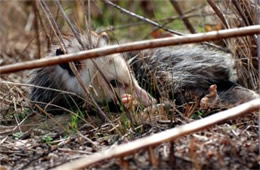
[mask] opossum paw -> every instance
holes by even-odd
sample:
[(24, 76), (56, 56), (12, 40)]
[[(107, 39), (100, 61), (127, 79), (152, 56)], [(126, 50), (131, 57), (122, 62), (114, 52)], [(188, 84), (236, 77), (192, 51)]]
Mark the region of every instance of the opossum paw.
[(127, 110), (134, 110), (138, 105), (138, 101), (133, 98), (130, 94), (123, 94), (121, 97), (122, 102)]
[(218, 85), (214, 84), (210, 86), (209, 89), (209, 94), (208, 94), (201, 99), (200, 104), (200, 109), (203, 110), (216, 108), (219, 105), (220, 99), (217, 93), (217, 86)]

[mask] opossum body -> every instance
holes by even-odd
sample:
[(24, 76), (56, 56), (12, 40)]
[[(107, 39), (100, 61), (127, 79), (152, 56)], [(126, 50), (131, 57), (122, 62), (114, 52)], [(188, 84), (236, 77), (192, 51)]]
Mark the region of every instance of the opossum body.
[[(145, 105), (149, 105), (154, 101), (151, 97), (145, 90), (141, 89), (134, 77), (129, 70), (127, 63), (120, 54), (115, 54), (113, 55), (106, 56), (91, 60), (74, 61), (74, 63), (85, 86), (91, 93), (91, 94), (97, 102), (110, 102), (116, 100), (116, 95), (120, 97), (126, 94), (130, 94)], [(70, 109), (76, 106), (77, 107), (82, 101), (80, 97), (87, 99), (90, 97), (86, 93), (71, 69), (68, 63), (37, 69), (32, 72), (30, 83), (36, 85), (31, 89), (30, 100), (34, 103), (38, 103), (40, 106), (44, 106), (47, 111), (54, 113), (58, 110), (61, 110), (60, 106)], [(104, 34), (98, 35), (93, 32), (79, 36), (83, 45), (75, 38), (70, 37), (68, 38), (64, 37), (65, 48), (68, 53), (73, 53), (89, 49), (107, 46), (108, 40), (107, 36)], [(65, 53), (59, 45), (53, 45), (51, 52), (46, 56), (48, 57), (61, 55)], [(72, 96), (64, 93), (47, 89), (49, 88), (72, 92), (76, 93), (79, 97)], [(37, 86), (46, 87), (48, 88), (38, 88)], [(103, 74), (99, 73), (101, 69)], [(54, 106), (58, 104), (58, 107)]]
[(259, 96), (254, 92), (241, 86), (236, 83), (237, 77), (237, 73), (235, 67), (235, 63), (231, 55), (223, 52), (210, 49), (200, 46), (192, 45), (194, 46), (181, 46), (167, 47), (141, 51), (135, 57), (131, 59), (131, 66), (141, 87), (145, 89), (157, 98), (163, 97), (175, 99), (177, 104), (182, 104), (197, 98), (199, 99), (210, 92), (207, 91), (211, 85), (216, 84), (218, 94), (222, 103), (226, 105), (234, 105), (248, 101)]
[[(174, 47), (167, 47), (141, 51), (132, 59), (130, 55), (131, 67), (135, 75), (135, 77), (131, 72), (126, 62), (120, 54), (116, 54), (98, 58), (93, 60), (75, 61), (74, 63), (84, 84), (90, 91), (96, 101), (101, 102), (105, 101), (108, 102), (115, 100), (115, 93), (120, 97), (126, 94), (130, 94), (137, 100), (145, 105), (150, 105), (155, 101), (146, 91), (150, 92), (152, 96), (158, 99), (162, 97), (169, 99), (175, 99), (177, 104), (182, 104), (191, 101), (195, 98), (199, 99), (208, 94), (208, 90), (211, 85), (216, 84), (219, 97), (221, 101), (226, 104), (239, 104), (259, 96), (252, 91), (236, 84), (237, 74), (235, 70), (235, 63), (231, 55), (218, 51), (199, 46), (176, 46)], [(61, 107), (50, 107), (56, 105), (70, 109), (83, 103), (80, 98), (56, 91), (49, 90), (49, 88), (73, 92), (85, 99), (89, 97), (85, 92), (72, 71), (68, 63), (33, 70), (30, 83), (36, 86), (32, 88), (30, 95), (31, 101), (45, 107), (46, 110), (55, 113)], [(83, 48), (76, 38), (64, 38), (67, 53), (72, 53), (84, 50), (106, 46), (108, 42), (108, 38), (103, 34), (99, 35), (93, 33), (81, 35), (80, 38), (83, 44)], [(60, 46), (56, 45), (47, 56), (48, 57), (61, 55), (65, 53)], [(93, 64), (93, 61), (98, 65), (99, 69)], [(38, 88), (37, 86), (45, 87), (46, 88)], [(103, 74), (98, 71), (101, 70)]]

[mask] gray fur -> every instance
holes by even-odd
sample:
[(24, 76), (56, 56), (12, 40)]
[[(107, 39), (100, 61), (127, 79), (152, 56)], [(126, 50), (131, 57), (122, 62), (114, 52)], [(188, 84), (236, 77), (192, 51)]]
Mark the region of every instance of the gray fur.
[[(218, 91), (224, 101), (231, 102), (230, 97), (235, 92), (229, 91), (232, 87), (236, 86), (237, 74), (235, 67), (235, 62), (230, 54), (200, 46), (186, 46), (179, 46), (159, 48), (155, 49), (142, 51), (135, 56), (135, 59), (131, 58), (132, 61), (131, 66), (141, 87), (152, 93), (154, 97), (170, 97), (176, 99), (178, 103), (183, 103), (188, 101), (196, 96), (199, 98), (207, 94), (211, 84), (219, 84)], [(243, 98), (246, 93), (240, 95), (239, 91), (233, 97), (237, 99), (233, 103), (237, 102), (238, 98)], [(253, 91), (243, 88), (249, 92), (248, 94), (252, 95)], [(251, 98), (249, 95), (247, 99)]]

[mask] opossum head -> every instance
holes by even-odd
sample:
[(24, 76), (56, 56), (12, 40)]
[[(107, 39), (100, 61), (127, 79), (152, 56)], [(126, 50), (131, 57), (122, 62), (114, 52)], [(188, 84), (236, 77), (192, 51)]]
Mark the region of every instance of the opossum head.
[[(139, 86), (135, 78), (131, 72), (126, 62), (121, 54), (114, 54), (94, 59), (90, 59), (79, 61), (74, 62), (77, 69), (84, 84), (89, 90), (95, 99), (100, 102), (105, 101), (109, 102), (116, 99), (116, 96), (120, 97), (125, 94), (131, 94), (133, 98), (137, 100), (144, 105), (147, 106), (155, 102), (155, 100), (144, 90)], [(82, 43), (74, 38), (66, 41), (67, 52), (70, 53), (95, 48), (107, 46), (108, 42), (107, 34), (98, 35), (94, 33), (79, 36)], [(82, 96), (87, 98), (87, 95), (79, 83), (77, 79), (74, 74), (70, 68), (68, 63), (60, 64), (57, 70), (62, 77), (62, 81), (64, 82), (65, 86), (65, 90), (73, 91)], [(56, 56), (64, 53), (60, 48), (56, 48)]]
[[(146, 106), (151, 104), (155, 102), (155, 100), (144, 90), (138, 85), (138, 83), (133, 75), (130, 71), (128, 66), (124, 59), (119, 55), (111, 55), (113, 56), (108, 56), (103, 59), (99, 59), (95, 60), (95, 62), (100, 64), (98, 70), (97, 68), (94, 77), (93, 75), (93, 79), (92, 83), (95, 90), (96, 88), (97, 96), (104, 96), (99, 99), (105, 98), (103, 99), (115, 99), (116, 94), (120, 97), (125, 94), (132, 94), (132, 97), (136, 99), (144, 105)], [(104, 61), (99, 61), (102, 60)], [(99, 71), (101, 70), (102, 72)]]

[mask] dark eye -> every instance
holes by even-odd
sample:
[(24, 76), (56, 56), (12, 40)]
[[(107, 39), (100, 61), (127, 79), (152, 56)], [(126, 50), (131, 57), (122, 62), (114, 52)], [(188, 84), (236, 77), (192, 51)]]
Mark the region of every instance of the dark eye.
[(114, 79), (110, 81), (110, 84), (113, 85), (111, 86), (115, 88), (118, 87), (122, 87), (122, 84), (116, 80)]
[(56, 50), (56, 56), (62, 55), (65, 54), (63, 50), (59, 48), (59, 49)]

